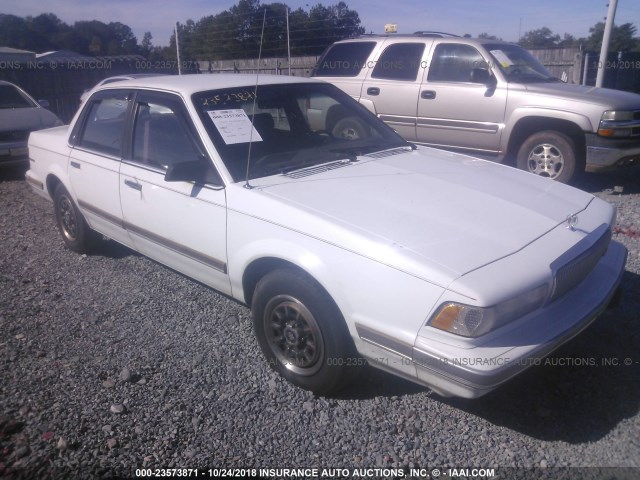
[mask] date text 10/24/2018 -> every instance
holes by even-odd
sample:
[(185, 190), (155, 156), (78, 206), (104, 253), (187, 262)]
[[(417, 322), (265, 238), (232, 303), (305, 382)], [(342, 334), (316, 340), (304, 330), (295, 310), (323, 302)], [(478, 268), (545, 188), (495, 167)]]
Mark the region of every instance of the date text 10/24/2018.
[(217, 478), (327, 478), (335, 479), (340, 478), (346, 479), (351, 478), (386, 478), (390, 479), (409, 478), (437, 478), (443, 475), (455, 477), (495, 478), (495, 469), (455, 469), (441, 470), (437, 468), (431, 469), (374, 468), (277, 468), (225, 468), (191, 469), (187, 468), (153, 469), (142, 469), (136, 469), (136, 478), (145, 477), (149, 478), (168, 477)]

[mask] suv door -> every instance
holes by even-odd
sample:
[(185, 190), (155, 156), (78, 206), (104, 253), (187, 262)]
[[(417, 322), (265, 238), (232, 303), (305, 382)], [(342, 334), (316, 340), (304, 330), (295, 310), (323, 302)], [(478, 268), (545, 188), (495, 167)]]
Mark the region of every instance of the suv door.
[(504, 118), (508, 91), (506, 85), (497, 84), (474, 83), (472, 76), (475, 68), (489, 69), (489, 62), (474, 46), (437, 40), (426, 76), (420, 88), (418, 99), (417, 142), (435, 146), (468, 149), (479, 151), (489, 154), (497, 154), (500, 150), (500, 140), (504, 127)]
[(431, 40), (411, 41), (392, 43), (385, 47), (375, 62), (375, 66), (370, 70), (363, 84), (360, 102), (372, 110), (384, 121), (398, 132), (401, 136), (410, 141), (416, 141), (416, 127), (417, 107), (423, 69)]
[[(180, 97), (172, 94), (153, 92), (139, 92), (135, 99), (130, 143), (123, 159), (120, 175), (120, 194), (124, 223), (132, 238), (138, 251), (224, 293), (231, 293), (226, 263), (226, 200), (225, 191), (211, 161), (206, 155), (204, 147)], [(208, 173), (198, 181), (167, 181), (165, 176), (172, 165), (185, 162), (201, 163), (202, 170)]]

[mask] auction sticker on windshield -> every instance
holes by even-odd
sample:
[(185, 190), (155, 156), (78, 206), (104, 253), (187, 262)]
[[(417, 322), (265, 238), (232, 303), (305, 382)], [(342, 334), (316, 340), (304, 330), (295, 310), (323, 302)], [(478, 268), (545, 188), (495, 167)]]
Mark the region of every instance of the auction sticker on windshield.
[(223, 139), (227, 145), (231, 144), (246, 143), (254, 141), (262, 141), (263, 139), (253, 126), (251, 121), (243, 109), (230, 109), (228, 110), (215, 110), (207, 112)]

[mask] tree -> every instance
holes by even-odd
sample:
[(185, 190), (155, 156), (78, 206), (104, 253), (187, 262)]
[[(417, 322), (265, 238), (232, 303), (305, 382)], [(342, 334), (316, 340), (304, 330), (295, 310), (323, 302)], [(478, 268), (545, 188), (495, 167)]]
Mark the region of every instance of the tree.
[[(331, 6), (315, 5), (307, 12), (300, 8), (290, 12), (285, 3), (261, 4), (259, 0), (241, 0), (235, 5), (219, 14), (203, 17), (198, 22), (188, 21), (189, 28), (180, 28), (181, 55), (191, 58), (214, 60), (240, 58), (257, 58), (262, 47), (262, 56), (285, 56), (287, 52), (287, 11), (289, 14), (290, 47), (292, 55), (311, 54), (320, 54), (330, 43), (343, 38), (364, 33), (357, 12), (350, 10), (344, 1)], [(264, 19), (264, 35), (261, 36)], [(175, 47), (175, 38), (171, 44)]]
[(554, 34), (547, 26), (539, 29), (528, 31), (522, 37), (519, 42), (520, 45), (525, 48), (542, 48), (555, 47), (559, 46), (561, 40), (560, 35)]
[[(626, 23), (619, 26), (614, 25), (611, 35), (609, 50), (613, 52), (622, 51), (640, 51), (640, 38), (635, 38), (636, 32), (636, 27), (631, 23)], [(605, 25), (604, 22), (599, 22), (589, 29), (590, 35), (584, 42), (584, 48), (588, 51), (600, 52)]]
[(502, 39), (496, 36), (488, 34), (489, 33), (482, 33), (478, 35), (478, 38), (482, 39), (486, 39), (491, 40), (501, 41)]

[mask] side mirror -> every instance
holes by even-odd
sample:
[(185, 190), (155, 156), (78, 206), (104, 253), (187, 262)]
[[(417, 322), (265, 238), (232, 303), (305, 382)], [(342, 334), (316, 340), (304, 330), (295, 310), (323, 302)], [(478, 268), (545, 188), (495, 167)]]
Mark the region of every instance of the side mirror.
[(166, 182), (176, 182), (181, 181), (222, 185), (222, 182), (214, 169), (207, 159), (202, 159), (196, 160), (177, 163), (168, 166), (164, 179)]
[(44, 108), (50, 108), (50, 103), (48, 100), (44, 99), (39, 99), (38, 102), (39, 105)]
[(485, 84), (489, 88), (493, 88), (497, 85), (497, 81), (495, 77), (490, 73), (488, 69), (484, 68), (475, 68), (471, 71), (470, 80), (473, 83)]

